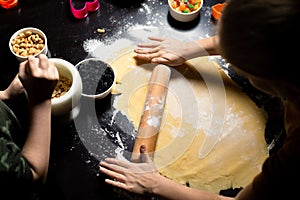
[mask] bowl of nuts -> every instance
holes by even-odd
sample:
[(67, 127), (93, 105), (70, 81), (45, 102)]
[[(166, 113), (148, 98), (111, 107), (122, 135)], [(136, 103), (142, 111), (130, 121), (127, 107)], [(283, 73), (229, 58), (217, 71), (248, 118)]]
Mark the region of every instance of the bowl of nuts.
[(9, 41), (9, 48), (13, 54), (14, 54), (18, 61), (22, 62), (26, 60), (27, 60), (28, 56), (31, 55), (36, 56), (42, 53), (46, 55), (48, 50), (47, 45), (47, 39), (45, 33), (39, 29), (32, 27), (26, 27), (28, 28), (23, 28), (14, 33), (11, 37)]
[(79, 114), (80, 108), (80, 102), (82, 90), (82, 83), (81, 78), (79, 74), (74, 65), (67, 61), (60, 58), (49, 58), (49, 61), (53, 62), (57, 68), (59, 75), (59, 79), (54, 90), (52, 94), (51, 105), (52, 116), (64, 121), (69, 121), (75, 118)]

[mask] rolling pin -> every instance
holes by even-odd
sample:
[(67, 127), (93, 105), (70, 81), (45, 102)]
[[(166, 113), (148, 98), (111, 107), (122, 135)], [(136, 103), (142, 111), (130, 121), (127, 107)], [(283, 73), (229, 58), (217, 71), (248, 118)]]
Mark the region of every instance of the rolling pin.
[(146, 98), (136, 137), (131, 157), (131, 161), (136, 162), (140, 162), (140, 147), (143, 143), (145, 145), (147, 150), (147, 154), (152, 158), (155, 150), (157, 139), (161, 124), (168, 88), (171, 72), (170, 68), (164, 65), (160, 64), (153, 69), (150, 80), (148, 85), (148, 89)]

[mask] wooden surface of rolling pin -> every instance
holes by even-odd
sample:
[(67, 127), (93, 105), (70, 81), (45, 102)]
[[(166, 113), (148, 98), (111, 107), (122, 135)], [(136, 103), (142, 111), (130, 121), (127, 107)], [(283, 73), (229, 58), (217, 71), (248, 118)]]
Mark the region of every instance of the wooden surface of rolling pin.
[(139, 125), (137, 134), (131, 158), (132, 161), (138, 162), (140, 154), (140, 145), (144, 144), (150, 157), (153, 157), (154, 151), (155, 151), (156, 143), (161, 124), (168, 88), (171, 72), (170, 68), (161, 64), (156, 66), (153, 70), (148, 86), (147, 96), (145, 101), (143, 110)]

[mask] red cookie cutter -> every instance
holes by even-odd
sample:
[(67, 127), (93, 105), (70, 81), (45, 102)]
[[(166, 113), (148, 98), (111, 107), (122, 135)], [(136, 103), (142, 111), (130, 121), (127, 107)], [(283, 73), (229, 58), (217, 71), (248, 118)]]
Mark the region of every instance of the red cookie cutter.
[(6, 9), (9, 9), (14, 7), (18, 4), (18, 0), (0, 0), (0, 6)]
[(75, 18), (79, 18), (79, 19), (87, 17), (88, 13), (91, 12), (98, 10), (98, 9), (100, 6), (100, 4), (98, 0), (94, 0), (93, 2), (85, 2), (85, 3), (84, 7), (80, 9), (76, 9), (73, 5), (73, 4), (72, 0), (70, 0), (70, 6), (72, 13), (73, 14)]

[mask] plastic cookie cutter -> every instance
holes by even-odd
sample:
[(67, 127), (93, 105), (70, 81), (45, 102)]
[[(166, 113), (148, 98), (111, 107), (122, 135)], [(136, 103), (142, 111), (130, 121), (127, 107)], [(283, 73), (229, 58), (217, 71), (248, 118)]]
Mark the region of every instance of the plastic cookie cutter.
[(6, 9), (9, 9), (14, 7), (18, 4), (18, 0), (0, 0), (0, 6)]
[(212, 6), (212, 16), (217, 20), (219, 20), (222, 14), (223, 9), (224, 9), (227, 4), (225, 3), (219, 3), (217, 4), (216, 4)]
[(83, 18), (87, 17), (87, 16), (89, 12), (93, 12), (99, 9), (100, 5), (99, 1), (98, 0), (90, 1), (91, 2), (84, 0), (86, 1), (81, 0), (84, 2), (85, 2), (84, 7), (80, 9), (75, 8), (74, 3), (73, 5), (73, 0), (70, 0), (70, 6), (72, 13), (73, 14), (75, 18)]

